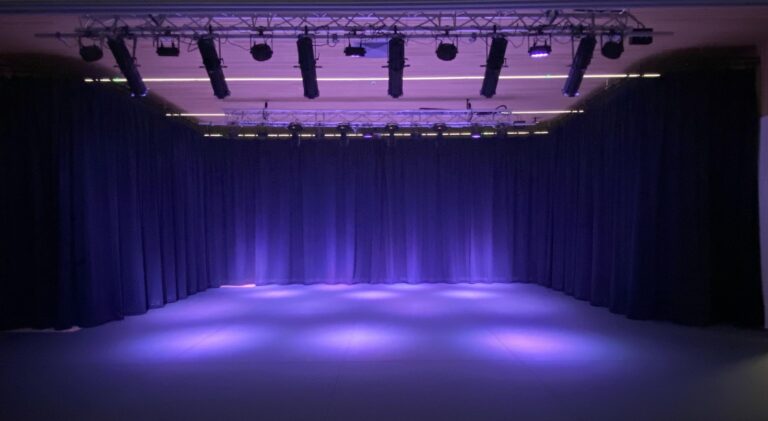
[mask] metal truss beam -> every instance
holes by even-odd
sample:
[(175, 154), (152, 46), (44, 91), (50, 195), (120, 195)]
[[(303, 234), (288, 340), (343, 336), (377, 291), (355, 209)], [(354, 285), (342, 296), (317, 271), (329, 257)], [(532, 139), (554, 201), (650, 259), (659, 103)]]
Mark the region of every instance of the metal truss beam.
[[(430, 127), (436, 124), (442, 124), (447, 127), (498, 126), (528, 125), (535, 124), (535, 121), (525, 120), (529, 115), (506, 110), (413, 110), (395, 111), (373, 110), (292, 110), (248, 109), (225, 109), (224, 113), (229, 125), (246, 126), (285, 127), (295, 122), (305, 127), (336, 127), (340, 125), (347, 125), (353, 128), (377, 128), (395, 125), (401, 128), (410, 127)], [(581, 109), (543, 112), (560, 114), (569, 113), (582, 113)]]
[(43, 37), (102, 39), (117, 34), (123, 34), (139, 38), (179, 37), (185, 39), (195, 39), (202, 35), (212, 33), (223, 39), (260, 37), (271, 38), (293, 38), (302, 33), (331, 37), (386, 37), (396, 33), (411, 38), (431, 38), (440, 37), (473, 38), (492, 35), (519, 37), (571, 37), (586, 33), (631, 35), (634, 30), (645, 26), (626, 9), (615, 10), (581, 10), (501, 11), (493, 13), (461, 12), (433, 12), (307, 13), (279, 14), (275, 13), (165, 14), (86, 15), (81, 17), (79, 27), (69, 33), (55, 33), (37, 34)]

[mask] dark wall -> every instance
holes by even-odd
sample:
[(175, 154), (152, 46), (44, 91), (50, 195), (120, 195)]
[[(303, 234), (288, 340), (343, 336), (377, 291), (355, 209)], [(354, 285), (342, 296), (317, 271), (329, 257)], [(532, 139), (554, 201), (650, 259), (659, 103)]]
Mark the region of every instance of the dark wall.
[(3, 326), (91, 325), (142, 312), (219, 283), (412, 282), (514, 281), (539, 283), (635, 318), (653, 318), (696, 324), (722, 321), (757, 325), (761, 319), (756, 192), (757, 112), (753, 70), (670, 72), (657, 81), (629, 80), (589, 103), (585, 114), (560, 122), (550, 135), (521, 138), (372, 141), (304, 141), (300, 147), (288, 141), (207, 140), (118, 92), (79, 83), (3, 81), (3, 90), (24, 107), (3, 106), (10, 116), (3, 127), (4, 198), (14, 205), (3, 210), (3, 244), (1, 309)]

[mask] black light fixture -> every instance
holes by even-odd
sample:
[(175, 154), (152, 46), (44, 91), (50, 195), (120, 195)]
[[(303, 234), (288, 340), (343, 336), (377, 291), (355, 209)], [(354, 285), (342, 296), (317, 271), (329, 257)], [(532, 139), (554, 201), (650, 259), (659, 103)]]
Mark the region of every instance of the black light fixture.
[(399, 128), (399, 126), (395, 123), (388, 123), (385, 127), (385, 129), (389, 135), (389, 139), (394, 139), (396, 131), (397, 132)]
[(213, 89), (215, 96), (220, 99), (226, 98), (230, 94), (222, 68), (221, 60), (217, 52), (214, 41), (214, 37), (210, 35), (204, 35), (198, 39), (197, 43), (202, 59)]
[(451, 61), (455, 59), (458, 53), (458, 49), (456, 45), (451, 43), (440, 42), (436, 50), (436, 54), (439, 59), (445, 61)]
[(648, 45), (652, 44), (653, 40), (653, 35), (652, 37), (653, 29), (651, 28), (635, 28), (629, 36), (629, 45)]
[(179, 49), (180, 42), (176, 39), (170, 39), (170, 45), (166, 45), (166, 42), (162, 39), (157, 39), (156, 41), (157, 43), (156, 52), (158, 56), (165, 57), (178, 57), (180, 54), (180, 47)]
[(604, 40), (601, 48), (601, 52), (604, 57), (614, 60), (620, 58), (624, 50), (623, 41), (623, 37), (621, 34), (613, 33), (609, 33)]
[(435, 123), (432, 127), (432, 129), (436, 132), (438, 140), (443, 138), (443, 134), (448, 128), (446, 124), (444, 123)]
[(107, 42), (108, 46), (111, 51), (120, 70), (126, 79), (128, 85), (132, 96), (146, 96), (148, 91), (137, 68), (134, 58), (127, 48), (123, 35), (115, 37), (108, 37)]
[(82, 45), (81, 43), (80, 47), (79, 52), (82, 59), (87, 62), (94, 62), (100, 60), (103, 56), (103, 51), (100, 46), (95, 44), (91, 45)]
[(530, 57), (535, 58), (541, 58), (546, 57), (550, 55), (552, 51), (552, 49), (550, 45), (546, 43), (535, 43), (529, 47), (528, 52)]
[(593, 35), (587, 35), (580, 40), (578, 47), (573, 59), (569, 73), (562, 91), (565, 96), (572, 97), (577, 96), (584, 75), (591, 61), (597, 41)]
[(364, 57), (366, 54), (366, 48), (361, 45), (356, 47), (351, 45), (348, 45), (344, 50), (344, 54), (349, 57)]
[(340, 139), (345, 142), (348, 138), (348, 133), (353, 130), (352, 129), (351, 125), (347, 123), (342, 123), (337, 126), (337, 130), (338, 130), (340, 134)]
[(495, 95), (501, 70), (504, 64), (504, 57), (508, 42), (504, 37), (498, 36), (493, 36), (489, 53), (487, 58), (486, 65), (485, 74), (480, 94), (487, 98), (491, 98)]
[(481, 137), (481, 131), (480, 126), (475, 124), (476, 125), (472, 125), (470, 132), (470, 137), (473, 139), (480, 139)]
[(259, 43), (257, 44), (253, 44), (250, 49), (250, 52), (254, 60), (261, 62), (270, 60), (273, 55), (273, 51), (271, 47), (266, 43)]
[(403, 72), (405, 65), (405, 53), (404, 46), (405, 42), (402, 36), (396, 35), (389, 40), (388, 55), (388, 66), (389, 71), (388, 84), (388, 94), (393, 98), (399, 98), (403, 93)]
[(297, 41), (297, 45), (299, 60), (299, 65), (301, 72), (304, 92), (304, 96), (309, 99), (313, 99), (319, 97), (319, 91), (316, 72), (316, 59), (314, 53), (313, 40), (308, 34), (300, 35)]
[(291, 134), (292, 139), (295, 140), (299, 140), (300, 134), (303, 130), (303, 126), (298, 122), (291, 122), (287, 127), (287, 128)]

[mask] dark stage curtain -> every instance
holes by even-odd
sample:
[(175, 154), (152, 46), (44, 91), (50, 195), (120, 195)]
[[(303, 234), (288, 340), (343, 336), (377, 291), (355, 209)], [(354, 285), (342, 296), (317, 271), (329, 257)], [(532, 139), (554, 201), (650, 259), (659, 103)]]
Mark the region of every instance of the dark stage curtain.
[(199, 133), (172, 121), (122, 92), (77, 82), (36, 79), (0, 79), (0, 89), (3, 93), (0, 155), (3, 165), (3, 221), (2, 252), (0, 306), (2, 326), (67, 327), (72, 325), (91, 326), (173, 302), (217, 283), (208, 279), (202, 189), (198, 188), (202, 173)]
[[(222, 283), (485, 282), (534, 282), (635, 318), (653, 318), (695, 324), (723, 321), (750, 324), (761, 321), (756, 198), (757, 112), (753, 70), (712, 71), (667, 74), (658, 81), (628, 80), (588, 104), (586, 113), (560, 122), (550, 135), (503, 139), (355, 140), (346, 145), (336, 140), (293, 142), (282, 140), (257, 141), (203, 138), (130, 100), (94, 86), (53, 87), (52, 121), (19, 115), (35, 144), (16, 139), (17, 148), (34, 148), (37, 161), (52, 147), (45, 137), (55, 140), (56, 164), (46, 161), (57, 182), (39, 197), (59, 192), (50, 239), (59, 244), (58, 276), (51, 291), (41, 278), (23, 278), (29, 268), (24, 265), (4, 280), (3, 289), (18, 295), (39, 287), (46, 302), (32, 300), (44, 311), (54, 302), (57, 313), (47, 316), (60, 327), (72, 324), (91, 325), (142, 311)], [(22, 190), (36, 192), (38, 186), (27, 183)]]

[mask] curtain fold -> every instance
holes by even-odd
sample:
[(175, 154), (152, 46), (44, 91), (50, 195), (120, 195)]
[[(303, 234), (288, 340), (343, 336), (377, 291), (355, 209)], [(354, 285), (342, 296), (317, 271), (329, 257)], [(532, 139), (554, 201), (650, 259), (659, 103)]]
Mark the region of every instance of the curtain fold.
[(308, 141), (203, 139), (197, 132), (109, 89), (75, 82), (3, 80), (5, 122), (2, 126), (3, 196), (15, 204), (3, 208), (3, 250), (2, 327), (93, 325), (143, 312), (220, 284), (268, 283), (533, 282), (634, 318), (655, 318), (695, 325), (720, 321), (759, 325), (761, 317), (756, 201), (757, 111), (753, 70), (669, 73), (657, 81), (628, 80), (586, 104), (587, 112), (557, 123), (549, 135), (486, 139), (398, 140)]

